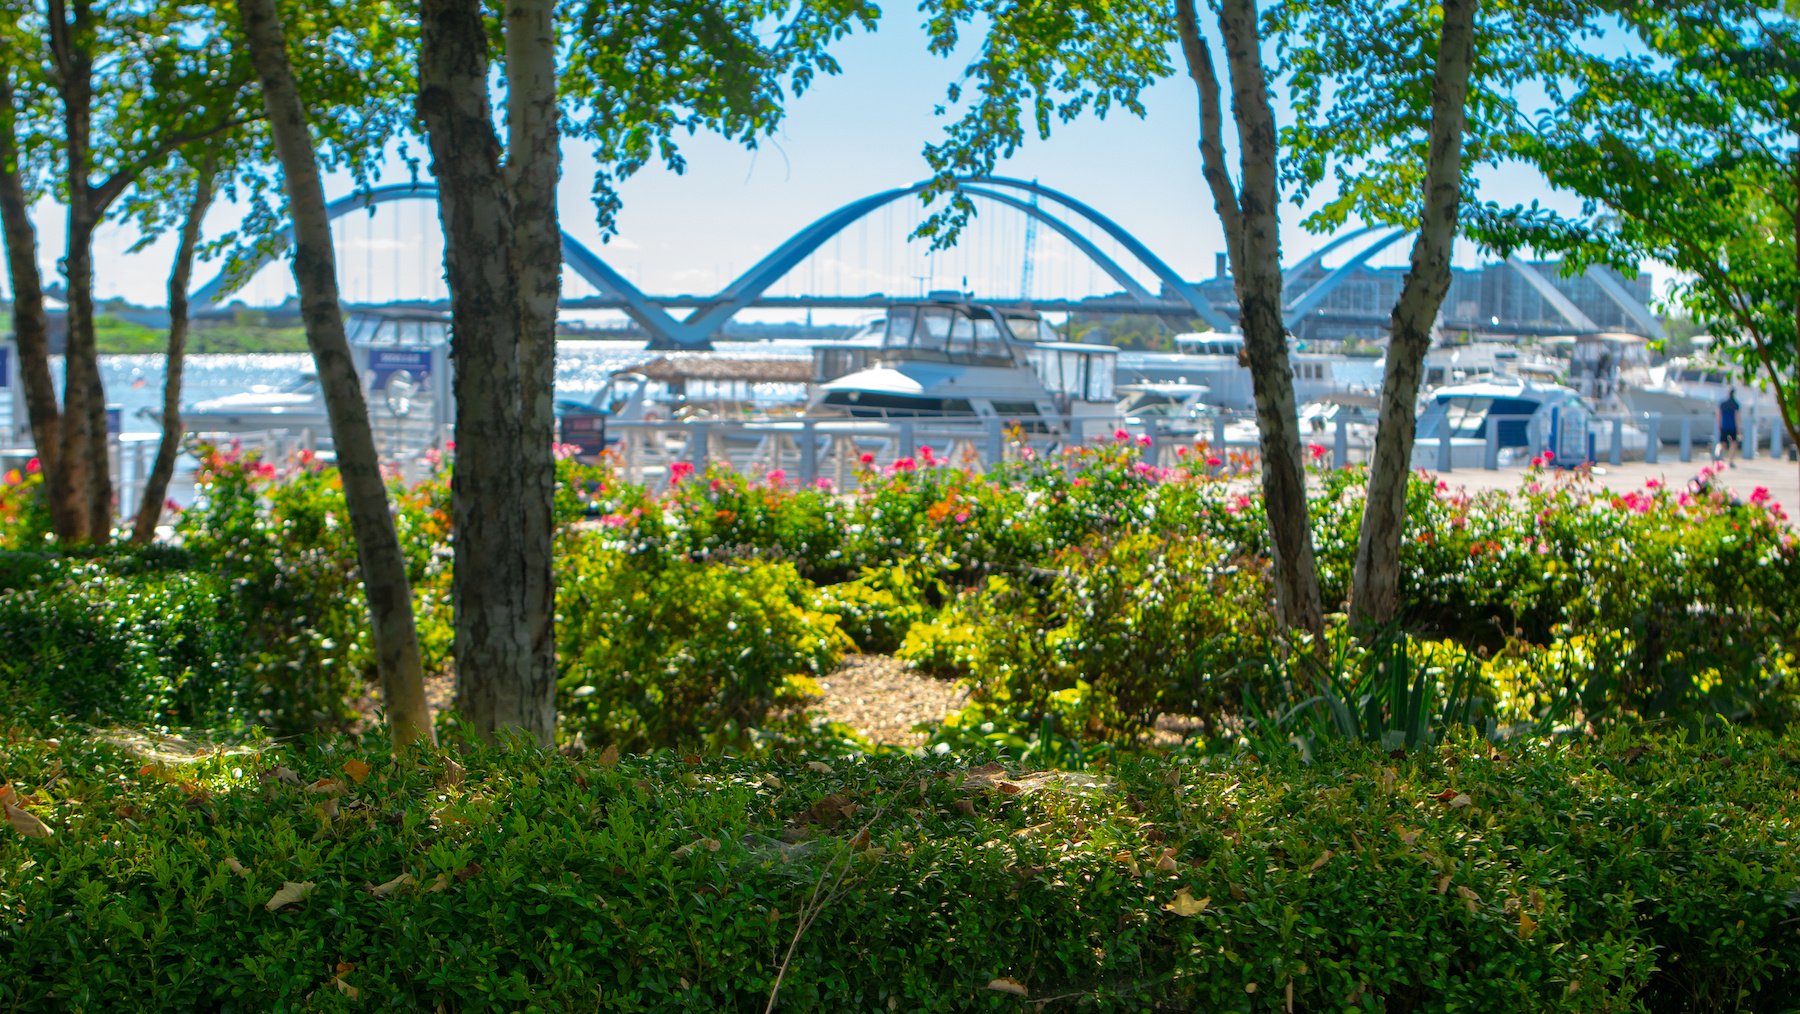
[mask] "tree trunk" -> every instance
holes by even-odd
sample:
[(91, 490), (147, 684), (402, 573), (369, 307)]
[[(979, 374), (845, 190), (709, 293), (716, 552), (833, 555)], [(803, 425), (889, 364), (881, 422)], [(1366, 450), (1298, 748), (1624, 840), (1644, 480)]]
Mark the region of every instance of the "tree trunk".
[(1456, 235), (1462, 184), (1462, 138), (1474, 43), (1474, 19), (1479, 0), (1446, 0), (1434, 81), (1428, 154), (1420, 229), (1411, 252), (1411, 266), (1391, 316), (1391, 336), (1381, 397), (1379, 420), (1354, 568), (1351, 609), (1359, 625), (1381, 625), (1393, 620), (1399, 605), (1400, 549), (1406, 521), (1405, 501), (1416, 428), (1416, 404), (1423, 363), (1430, 344), (1432, 327), (1451, 283), (1450, 262)]
[(1219, 16), (1232, 85), (1234, 113), (1240, 142), (1241, 186), (1234, 217), (1221, 212), (1222, 220), (1237, 219), (1239, 236), (1228, 244), (1248, 361), (1252, 376), (1262, 455), (1261, 482), (1271, 532), (1277, 607), (1286, 628), (1323, 635), (1323, 613), (1308, 512), (1305, 471), (1283, 312), (1278, 213), (1277, 136), (1261, 54), (1262, 39), (1254, 0), (1223, 0)]
[(104, 400), (93, 337), (92, 238), (97, 221), (89, 179), (91, 164), (92, 57), (90, 49), (93, 31), (90, 5), (83, 0), (70, 4), (55, 0), (48, 4), (50, 45), (63, 112), (65, 171), (68, 205), (66, 251), (63, 263), (67, 287), (64, 383), (57, 471), (50, 476), (51, 513), (66, 526), (57, 533), (65, 542), (107, 537), (112, 523), (111, 487)]
[[(16, 108), (9, 67), (0, 71), (0, 117), (5, 118), (0, 131), (0, 225), (3, 229), (13, 301), (13, 327), (30, 427), (42, 470), (48, 481), (60, 472), (59, 407), (49, 366), (49, 328), (37, 258), (37, 237), (30, 215), (30, 202), (24, 184), (16, 132)], [(52, 519), (59, 534), (69, 523), (65, 516)]]
[(446, 279), (451, 294), (457, 453), (452, 485), (458, 710), (479, 734), (490, 738), (505, 728), (522, 730), (544, 746), (554, 742), (554, 674), (539, 669), (528, 605), (540, 593), (526, 589), (526, 465), (521, 461), (523, 392), (520, 369), (522, 307), (516, 270), (513, 220), (488, 93), (487, 37), (479, 0), (425, 0), (422, 6), (419, 110), (427, 126), (445, 239)]
[[(506, 12), (508, 171), (513, 210), (514, 260), (520, 303), (519, 357), (522, 389), (524, 560), (525, 619), (532, 645), (534, 680), (553, 685), (555, 668), (552, 524), (555, 481), (554, 440), (555, 345), (562, 262), (557, 197), (560, 157), (554, 6), (553, 0), (508, 0)], [(554, 691), (543, 703), (554, 722)]]
[(213, 163), (208, 159), (198, 170), (198, 183), (182, 227), (168, 287), (170, 327), (166, 357), (160, 444), (137, 511), (132, 537), (133, 543), (146, 544), (152, 540), (162, 513), (167, 489), (185, 432), (180, 415), (181, 382), (189, 320), (188, 291), (202, 223), (213, 197)]
[(243, 30), (263, 91), (264, 101), (283, 174), (295, 241), (293, 268), (305, 329), (326, 404), (352, 529), (357, 543), (391, 737), (396, 747), (435, 740), (429, 709), (424, 698), (421, 662), (409, 587), (364, 400), (343, 325), (329, 220), (316, 158), (274, 0), (236, 0)]

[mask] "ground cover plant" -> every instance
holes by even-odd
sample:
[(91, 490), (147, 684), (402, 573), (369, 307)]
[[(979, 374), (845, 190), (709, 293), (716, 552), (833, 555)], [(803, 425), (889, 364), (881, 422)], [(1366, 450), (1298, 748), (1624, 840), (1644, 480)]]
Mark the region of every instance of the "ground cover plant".
[(1126, 758), (1097, 775), (1033, 773), (951, 757), (870, 757), (785, 762), (482, 749), (392, 757), (373, 742), (251, 743), (221, 749), (23, 723), (10, 717), (0, 752), (11, 831), (0, 840), (0, 953), (7, 961), (0, 1008), (45, 1010), (218, 1009), (455, 1009), (762, 1010), (780, 977), (780, 1007), (793, 1010), (1001, 1010), (1025, 1008), (1123, 1010), (1782, 1010), (1800, 988), (1800, 862), (1793, 802), (1800, 792), (1800, 746), (1750, 730), (1610, 734), (1586, 740), (1519, 743), (1504, 750), (1468, 734), (1399, 757), (1359, 743), (1326, 746), (1307, 764), (1293, 750)]

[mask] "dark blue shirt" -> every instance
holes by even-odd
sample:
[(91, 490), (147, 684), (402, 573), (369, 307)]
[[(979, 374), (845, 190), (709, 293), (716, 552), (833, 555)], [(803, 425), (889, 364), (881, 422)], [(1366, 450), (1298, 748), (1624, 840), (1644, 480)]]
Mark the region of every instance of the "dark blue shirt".
[(1734, 395), (1729, 395), (1719, 406), (1720, 429), (1728, 431), (1736, 431), (1738, 424), (1738, 418), (1739, 404)]

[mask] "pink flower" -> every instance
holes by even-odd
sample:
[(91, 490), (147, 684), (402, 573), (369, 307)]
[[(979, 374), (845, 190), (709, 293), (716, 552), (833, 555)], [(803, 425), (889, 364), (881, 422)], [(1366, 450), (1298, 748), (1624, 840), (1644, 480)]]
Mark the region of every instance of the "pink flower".
[(1325, 446), (1315, 443), (1308, 444), (1308, 450), (1312, 458), (1315, 462), (1326, 457), (1329, 452)]
[(1114, 438), (1116, 441), (1123, 442), (1130, 439), (1130, 435), (1127, 430), (1120, 428), (1115, 431)]
[(912, 472), (916, 470), (917, 464), (914, 458), (909, 456), (897, 458), (891, 467), (893, 471), (900, 472)]
[(816, 479), (814, 484), (817, 489), (824, 491), (828, 491), (832, 490), (834, 485), (831, 479), (827, 477), (821, 477)]
[(23, 481), (23, 477), (18, 469), (9, 469), (4, 476), (4, 483), (8, 486), (15, 486), (20, 485)]
[[(435, 448), (427, 448), (421, 456), (427, 465), (434, 469), (438, 468), (442, 461), (442, 453)], [(302, 466), (309, 464), (312, 458), (312, 452), (303, 450), (299, 459)]]
[(619, 528), (629, 524), (629, 518), (623, 515), (617, 514), (608, 514), (603, 516), (599, 519), (601, 524), (610, 528)]
[(669, 465), (669, 477), (671, 483), (678, 483), (694, 474), (696, 468), (691, 462), (683, 461), (675, 461)]
[(872, 465), (875, 459), (875, 455), (870, 452), (864, 452), (859, 456), (859, 460), (862, 465), (867, 466)]
[(727, 486), (722, 479), (714, 478), (709, 484), (709, 491), (715, 493), (719, 492)]
[(773, 469), (767, 473), (766, 480), (771, 487), (781, 486), (787, 477), (786, 472), (781, 469)]
[(1177, 447), (1176, 454), (1178, 458), (1185, 458), (1189, 453), (1190, 448), (1185, 447)]
[(1646, 479), (1645, 488), (1651, 490), (1655, 490), (1663, 487), (1664, 483), (1660, 480), (1655, 478)]
[(1216, 456), (1208, 456), (1206, 460), (1206, 465), (1211, 468), (1216, 468), (1222, 465), (1221, 459)]
[(40, 458), (34, 456), (28, 460), (25, 469), (26, 474), (38, 474), (41, 470)]
[(255, 468), (255, 473), (258, 477), (267, 478), (273, 478), (276, 474), (276, 468), (272, 463), (264, 461), (257, 464)]
[(966, 511), (961, 511), (954, 515), (954, 520), (959, 523), (966, 522), (969, 518), (970, 514)]
[(165, 500), (164, 505), (165, 510), (172, 512), (178, 512), (183, 509), (174, 499), (170, 498)]
[(919, 457), (927, 467), (936, 464), (936, 457), (932, 448), (928, 445), (923, 445), (918, 448)]
[(1749, 502), (1755, 505), (1761, 505), (1769, 502), (1771, 498), (1771, 494), (1768, 488), (1763, 486), (1756, 486), (1751, 494)]
[(1143, 447), (1151, 447), (1153, 442), (1150, 434), (1142, 434), (1137, 439), (1138, 444)]

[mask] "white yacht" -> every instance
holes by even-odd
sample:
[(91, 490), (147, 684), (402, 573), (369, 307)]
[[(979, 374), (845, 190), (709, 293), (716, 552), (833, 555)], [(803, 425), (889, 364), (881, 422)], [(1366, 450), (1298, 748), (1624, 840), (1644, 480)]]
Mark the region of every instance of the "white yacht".
[(1061, 432), (1067, 419), (1116, 421), (1117, 348), (1066, 342), (1034, 311), (1000, 309), (968, 301), (957, 294), (933, 294), (926, 302), (891, 306), (881, 324), (879, 347), (831, 342), (815, 350), (816, 393), (807, 414), (817, 416), (845, 415), (856, 418), (997, 419), (1020, 422), (1037, 431)]

